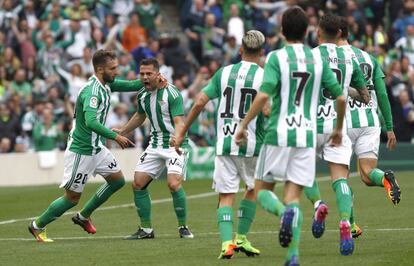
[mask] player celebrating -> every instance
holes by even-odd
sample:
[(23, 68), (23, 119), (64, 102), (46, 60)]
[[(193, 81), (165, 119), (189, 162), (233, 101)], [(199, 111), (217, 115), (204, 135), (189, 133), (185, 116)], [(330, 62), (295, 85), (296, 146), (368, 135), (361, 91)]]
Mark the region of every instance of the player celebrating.
[(105, 138), (115, 140), (123, 149), (133, 144), (130, 140), (104, 127), (110, 105), (110, 91), (134, 91), (140, 88), (142, 83), (138, 80), (134, 81), (113, 81), (118, 71), (118, 63), (115, 52), (104, 50), (98, 50), (93, 56), (92, 60), (95, 73), (80, 91), (77, 98), (73, 123), (64, 157), (64, 177), (60, 186), (65, 188), (64, 195), (52, 202), (43, 214), (29, 225), (29, 230), (38, 242), (53, 242), (47, 237), (45, 226), (59, 217), (69, 209), (77, 205), (89, 176), (99, 174), (103, 176), (106, 181), (85, 205), (83, 209), (72, 218), (73, 222), (79, 225), (88, 233), (95, 234), (96, 230), (91, 221), (90, 216), (94, 210), (104, 203), (108, 198), (125, 184), (124, 177), (118, 164), (111, 152), (104, 145)]
[[(183, 108), (183, 100), (180, 92), (171, 84), (158, 88), (157, 83), (159, 72), (159, 64), (157, 60), (153, 58), (141, 60), (140, 69), (140, 77), (144, 86), (138, 96), (138, 109), (127, 123), (120, 129), (113, 129), (123, 135), (127, 134), (141, 125), (148, 116), (151, 124), (150, 142), (148, 147), (141, 156), (135, 170), (134, 179), (132, 186), (134, 195), (134, 200), (141, 223), (136, 233), (123, 238), (128, 240), (145, 239), (154, 238), (154, 232), (151, 221), (151, 200), (147, 188), (151, 181), (158, 178), (167, 166), (167, 181), (173, 200), (173, 205), (178, 221), (178, 230), (181, 238), (193, 238), (194, 236), (186, 225), (187, 215), (187, 205), (185, 192), (181, 184), (182, 180), (185, 175), (185, 154), (179, 155), (174, 148), (169, 146), (170, 139), (173, 135), (175, 130), (182, 126), (184, 113)], [(187, 146), (187, 138), (183, 145)]]
[[(239, 148), (234, 141), (234, 135), (240, 122), (245, 116), (260, 87), (263, 76), (263, 69), (258, 64), (263, 53), (263, 45), (266, 39), (260, 31), (252, 30), (246, 33), (242, 40), (242, 46), (239, 50), (243, 60), (236, 64), (226, 66), (218, 70), (212, 78), (210, 82), (199, 95), (187, 118), (184, 127), (176, 131), (174, 144), (177, 150), (185, 138), (185, 134), (204, 107), (209, 101), (217, 98), (221, 99), (217, 107), (216, 127), (217, 131), (217, 139), (214, 178), (213, 186), (219, 194), (219, 202), (217, 212), (217, 216), (222, 244), (219, 259), (228, 259), (232, 257), (235, 251), (239, 250), (250, 256), (259, 255), (260, 251), (252, 246), (246, 237), (256, 212), (256, 199), (254, 191), (254, 172), (257, 156), (261, 146), (264, 133), (263, 124), (263, 113), (258, 116), (248, 127), (248, 144)], [(232, 241), (233, 227), (233, 207), (235, 196), (239, 189), (240, 179), (246, 183), (246, 191), (241, 202), (238, 211), (239, 222), (235, 242)]]
[[(342, 138), (342, 128), (345, 109), (345, 98), (342, 94), (342, 90), (326, 62), (322, 60), (320, 52), (304, 46), (303, 41), (306, 34), (308, 23), (306, 13), (300, 7), (292, 7), (285, 12), (282, 17), (282, 30), (287, 42), (286, 46), (279, 50), (271, 52), (267, 57), (264, 72), (263, 83), (247, 115), (240, 125), (235, 139), (240, 145), (247, 137), (247, 129), (249, 124), (260, 111), (268, 99), (272, 96), (273, 102), (269, 122), (263, 145), (258, 159), (256, 171), (256, 188), (258, 192), (257, 199), (264, 209), (282, 218), (279, 234), (280, 244), (284, 247), (289, 247), (287, 257), (286, 265), (299, 265), (299, 253), (298, 249), (302, 220), (302, 215), (299, 204), (303, 186), (312, 186), (315, 174), (315, 157), (317, 110), (319, 95), (321, 88), (325, 88), (336, 101), (337, 123), (332, 129), (331, 140), (331, 145), (340, 145)], [(276, 180), (286, 181), (284, 191), (284, 202), (286, 206), (277, 198), (273, 191)]]
[[(368, 104), (361, 103), (349, 97), (348, 100), (348, 108), (346, 114), (348, 133), (353, 145), (354, 152), (358, 158), (361, 179), (367, 186), (373, 186), (384, 187), (388, 197), (395, 205), (399, 203), (401, 198), (401, 191), (396, 181), (394, 174), (391, 170), (383, 171), (377, 168), (378, 160), (378, 154), (381, 130), (378, 115), (378, 105), (384, 118), (388, 138), (387, 147), (392, 151), (396, 145), (396, 138), (393, 129), (393, 124), (390, 104), (387, 95), (384, 80), (384, 75), (376, 59), (368, 53), (350, 45), (347, 40), (348, 36), (348, 25), (345, 18), (340, 17), (340, 23), (341, 35), (337, 44), (350, 54), (358, 62), (367, 82), (371, 100)], [(354, 221), (351, 221), (352, 231), (353, 237), (358, 237), (363, 231), (356, 225)]]

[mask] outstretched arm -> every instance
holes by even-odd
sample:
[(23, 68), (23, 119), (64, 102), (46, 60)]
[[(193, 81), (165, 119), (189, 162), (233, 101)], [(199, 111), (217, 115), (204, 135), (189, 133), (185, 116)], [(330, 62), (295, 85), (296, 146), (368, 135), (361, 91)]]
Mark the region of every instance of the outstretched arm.
[(126, 135), (133, 130), (142, 125), (146, 118), (146, 116), (147, 115), (136, 112), (134, 114), (126, 124), (120, 129), (112, 129), (116, 132), (124, 136)]

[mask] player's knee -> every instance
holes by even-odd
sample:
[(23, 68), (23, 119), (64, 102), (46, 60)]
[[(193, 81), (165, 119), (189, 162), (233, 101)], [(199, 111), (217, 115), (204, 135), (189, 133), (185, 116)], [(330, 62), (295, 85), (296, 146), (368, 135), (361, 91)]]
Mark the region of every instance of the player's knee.
[(360, 174), (362, 182), (367, 186), (373, 186), (373, 185), (370, 179), (369, 178), (369, 174), (365, 171), (362, 169), (361, 168)]
[(80, 194), (66, 193), (65, 196), (67, 199), (68, 200), (75, 205), (77, 205), (79, 201), (81, 196)]
[(135, 190), (140, 190), (144, 189), (145, 185), (135, 180), (132, 182), (132, 188)]
[(168, 187), (171, 192), (173, 192), (178, 191), (181, 187), (181, 182), (180, 182), (177, 180), (173, 180), (168, 182)]

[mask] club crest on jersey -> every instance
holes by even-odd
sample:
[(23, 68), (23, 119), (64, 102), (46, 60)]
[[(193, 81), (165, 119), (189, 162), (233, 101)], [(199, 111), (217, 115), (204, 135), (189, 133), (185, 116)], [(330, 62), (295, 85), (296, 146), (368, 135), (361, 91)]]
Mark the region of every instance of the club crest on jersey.
[(91, 97), (90, 100), (90, 107), (95, 108), (97, 108), (98, 104), (98, 99), (95, 97)]

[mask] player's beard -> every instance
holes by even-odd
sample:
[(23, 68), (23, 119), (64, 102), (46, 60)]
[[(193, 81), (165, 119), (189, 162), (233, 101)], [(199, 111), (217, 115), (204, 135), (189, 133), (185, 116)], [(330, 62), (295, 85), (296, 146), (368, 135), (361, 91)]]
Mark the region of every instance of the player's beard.
[(109, 75), (106, 73), (103, 74), (103, 79), (105, 83), (111, 83), (113, 82), (115, 78), (113, 78)]

